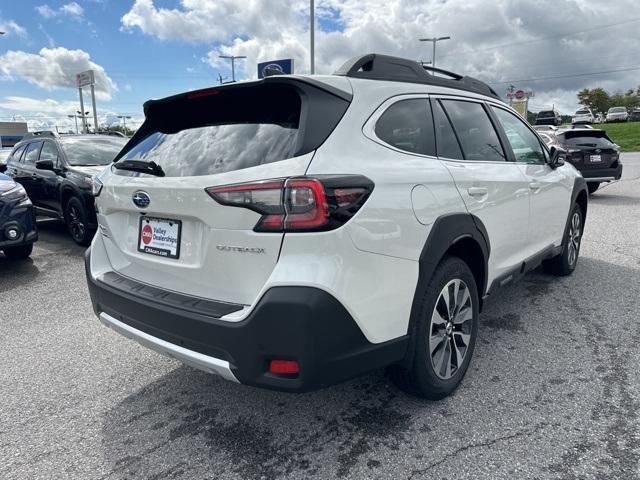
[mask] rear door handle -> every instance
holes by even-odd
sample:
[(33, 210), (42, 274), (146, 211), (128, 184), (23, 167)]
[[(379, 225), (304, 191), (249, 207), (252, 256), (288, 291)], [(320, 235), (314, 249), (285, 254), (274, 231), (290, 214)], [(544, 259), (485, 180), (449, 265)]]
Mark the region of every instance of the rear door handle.
[(541, 183), (536, 182), (533, 182), (529, 183), (529, 188), (532, 190), (536, 191), (540, 189), (542, 185), (541, 184)]
[(487, 195), (488, 191), (488, 189), (484, 187), (469, 187), (467, 190), (468, 194), (475, 197), (478, 196), (483, 196)]

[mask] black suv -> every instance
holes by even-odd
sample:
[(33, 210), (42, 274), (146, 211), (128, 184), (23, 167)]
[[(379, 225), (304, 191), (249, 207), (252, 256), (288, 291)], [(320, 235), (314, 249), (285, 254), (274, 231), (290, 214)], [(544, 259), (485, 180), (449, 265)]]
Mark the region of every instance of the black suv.
[(566, 160), (575, 166), (586, 180), (589, 193), (594, 194), (602, 183), (621, 179), (623, 166), (620, 160), (620, 147), (611, 140), (604, 130), (583, 127), (563, 130), (558, 130), (553, 137), (549, 147), (554, 146), (566, 152)]
[(536, 118), (535, 125), (547, 125), (560, 126), (562, 123), (562, 118), (559, 112), (554, 109), (554, 110), (541, 111), (537, 114)]
[(37, 132), (28, 135), (16, 145), (7, 162), (6, 173), (23, 186), (36, 208), (38, 214), (61, 219), (65, 222), (74, 241), (81, 245), (88, 245), (91, 241), (97, 225), (92, 188), (92, 177), (103, 170), (114, 158), (126, 143), (127, 139), (114, 136), (92, 135), (69, 135), (59, 136), (51, 132)]

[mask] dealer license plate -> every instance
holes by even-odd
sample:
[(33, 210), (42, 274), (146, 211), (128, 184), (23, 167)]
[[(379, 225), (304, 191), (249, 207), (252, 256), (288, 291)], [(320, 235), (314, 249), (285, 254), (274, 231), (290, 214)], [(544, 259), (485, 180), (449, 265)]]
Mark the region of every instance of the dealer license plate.
[(590, 155), (590, 162), (593, 163), (601, 163), (602, 161), (601, 155)]
[(149, 217), (143, 215), (140, 219), (138, 243), (138, 251), (153, 255), (176, 259), (179, 258), (181, 237), (181, 221), (177, 220)]

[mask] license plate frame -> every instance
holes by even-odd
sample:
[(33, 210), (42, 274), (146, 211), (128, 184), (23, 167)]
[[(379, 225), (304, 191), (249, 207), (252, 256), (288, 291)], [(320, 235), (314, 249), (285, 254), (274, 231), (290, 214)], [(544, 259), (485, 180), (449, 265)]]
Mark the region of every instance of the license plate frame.
[[(139, 252), (164, 258), (179, 259), (182, 233), (182, 220), (172, 219), (142, 215), (139, 220), (138, 231), (137, 250)], [(161, 227), (163, 224), (172, 229), (177, 226), (175, 254), (171, 247), (166, 245), (156, 246), (148, 244), (153, 242), (153, 239), (147, 243), (143, 242), (142, 234), (143, 232), (143, 225), (146, 221), (146, 225), (156, 224)], [(151, 226), (152, 229), (151, 234), (153, 235), (154, 226)]]

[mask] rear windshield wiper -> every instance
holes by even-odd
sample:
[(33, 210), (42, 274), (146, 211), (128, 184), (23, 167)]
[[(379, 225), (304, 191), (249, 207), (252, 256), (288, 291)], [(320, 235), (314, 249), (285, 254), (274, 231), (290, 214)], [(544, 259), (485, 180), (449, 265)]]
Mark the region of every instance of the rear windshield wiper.
[(124, 160), (113, 163), (114, 168), (121, 170), (134, 171), (148, 174), (153, 175), (164, 178), (165, 174), (161, 166), (152, 161), (128, 160)]

